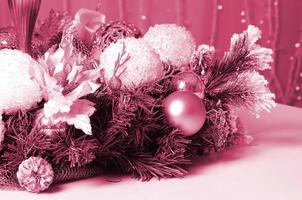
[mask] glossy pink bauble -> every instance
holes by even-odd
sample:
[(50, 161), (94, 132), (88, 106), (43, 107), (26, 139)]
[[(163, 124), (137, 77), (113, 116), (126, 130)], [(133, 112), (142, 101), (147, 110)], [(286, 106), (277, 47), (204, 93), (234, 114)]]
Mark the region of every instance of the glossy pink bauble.
[(178, 91), (171, 94), (165, 99), (163, 103), (164, 111), (169, 122), (175, 127), (180, 129), (184, 135), (189, 136), (194, 134), (198, 132), (202, 127), (205, 121), (206, 117), (206, 112), (204, 104), (202, 100), (198, 96), (191, 92), (187, 91)]
[(174, 77), (173, 76), (172, 82), (175, 89), (179, 91), (189, 91), (194, 93), (201, 98), (204, 98), (204, 89), (205, 87), (203, 82), (198, 75), (193, 72), (189, 71), (185, 71), (178, 74)]

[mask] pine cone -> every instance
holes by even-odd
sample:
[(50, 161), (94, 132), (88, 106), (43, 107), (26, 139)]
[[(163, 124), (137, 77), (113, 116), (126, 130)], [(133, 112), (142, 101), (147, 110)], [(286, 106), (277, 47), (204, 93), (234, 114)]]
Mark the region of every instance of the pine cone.
[(37, 193), (43, 191), (49, 187), (53, 181), (54, 176), (54, 172), (51, 165), (45, 160), (43, 158), (39, 157), (31, 157), (26, 160), (23, 161), (19, 166), (17, 174), (18, 181), (21, 187), (25, 188), (28, 191)]

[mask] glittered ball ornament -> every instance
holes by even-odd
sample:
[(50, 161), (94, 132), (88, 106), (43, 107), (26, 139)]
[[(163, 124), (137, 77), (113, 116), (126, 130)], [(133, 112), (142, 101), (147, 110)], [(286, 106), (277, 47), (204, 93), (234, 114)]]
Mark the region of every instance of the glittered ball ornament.
[(156, 52), (160, 55), (160, 59), (164, 62), (169, 63), (179, 68), (184, 65), (188, 64), (190, 62), (191, 58), (196, 46), (195, 42), (191, 33), (184, 28), (175, 24), (160, 24), (149, 28), (149, 29), (146, 33), (143, 38), (148, 44), (154, 48)]
[(193, 135), (199, 131), (202, 127), (205, 121), (206, 117), (206, 112), (204, 104), (202, 100), (197, 96), (193, 93), (188, 91), (178, 91), (171, 94), (163, 100), (163, 105), (164, 111), (167, 119), (170, 124), (175, 127), (181, 130), (181, 133), (187, 136)]
[(101, 54), (100, 59), (100, 66), (104, 73), (104, 78), (108, 85), (117, 85), (115, 84), (111, 84), (113, 81), (120, 80), (118, 81), (121, 85), (121, 89), (131, 89), (145, 83), (151, 83), (156, 81), (162, 78), (164, 74), (163, 66), (158, 56), (155, 52), (146, 42), (141, 39), (131, 38), (125, 38), (119, 40), (115, 43), (113, 43)]
[(193, 72), (189, 71), (184, 71), (186, 72), (182, 72), (174, 76), (172, 80), (172, 83), (174, 87), (177, 91), (188, 91), (192, 92), (196, 95), (201, 98), (204, 98), (204, 92), (205, 86), (203, 82), (199, 76)]
[(124, 21), (113, 21), (104, 24), (99, 27), (96, 32), (94, 36), (93, 44), (93, 48), (97, 49), (102, 51), (112, 43), (115, 43), (117, 40), (128, 37), (133, 37), (137, 38), (141, 37), (141, 33), (139, 29), (134, 25), (130, 23), (128, 23)]
[(3, 27), (5, 28), (0, 28), (0, 50), (3, 49), (7, 48), (10, 49), (17, 49), (18, 47), (18, 39), (16, 31), (13, 27)]
[(42, 94), (40, 86), (37, 82), (33, 80), (29, 73), (31, 67), (41, 67), (33, 58), (26, 54), (18, 50), (4, 49), (0, 51), (0, 89), (1, 93), (0, 98), (0, 110), (8, 114), (13, 113), (19, 110), (25, 110), (31, 108), (42, 99)]

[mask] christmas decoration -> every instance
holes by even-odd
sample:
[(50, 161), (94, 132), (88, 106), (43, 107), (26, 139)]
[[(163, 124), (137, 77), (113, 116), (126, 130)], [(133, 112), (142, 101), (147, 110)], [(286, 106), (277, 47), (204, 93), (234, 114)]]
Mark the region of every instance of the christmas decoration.
[(95, 92), (99, 86), (96, 82), (98, 75), (98, 70), (86, 70), (84, 66), (78, 65), (77, 57), (72, 54), (73, 50), (72, 43), (69, 48), (64, 49), (60, 48), (53, 52), (51, 50), (45, 54), (45, 60), (41, 62), (42, 66), (39, 68), (35, 67), (31, 67), (31, 74), (44, 90), (44, 98), (48, 100), (45, 104), (40, 116), (38, 118), (42, 125), (51, 127), (56, 125), (60, 126), (62, 122), (72, 125), (88, 134), (92, 134), (89, 116), (93, 114), (95, 110), (93, 102), (85, 99), (79, 99), (82, 97)]
[(196, 46), (195, 42), (190, 32), (189, 32), (183, 27), (178, 26), (174, 24), (161, 24), (159, 25), (155, 25), (154, 27), (150, 27), (146, 34), (145, 34), (143, 38), (149, 45), (153, 47), (160, 56), (160, 58), (163, 62), (167, 62), (178, 67), (180, 67), (189, 63)]
[(31, 79), (29, 72), (29, 67), (38, 68), (40, 67), (39, 63), (38, 63), (28, 55), (18, 50), (2, 49), (4, 50), (0, 50), (0, 88), (1, 92), (0, 99), (0, 111), (7, 113), (11, 113), (15, 112), (20, 109), (29, 109), (42, 100), (41, 90), (39, 84)]
[(10, 49), (14, 49), (18, 48), (18, 38), (15, 29), (12, 27), (3, 27), (5, 28), (0, 28), (0, 50), (3, 49), (7, 48)]
[(172, 82), (176, 90), (185, 91), (189, 91), (193, 92), (202, 99), (204, 96), (204, 91), (205, 87), (204, 84), (201, 79), (196, 73), (188, 71), (184, 72), (182, 72), (177, 75), (173, 77)]
[(192, 135), (198, 132), (202, 127), (205, 121), (206, 115), (206, 111), (203, 103), (201, 99), (191, 92), (185, 91), (179, 91), (171, 94), (164, 100), (163, 104), (168, 121), (174, 126), (180, 129), (184, 135)]
[(40, 192), (48, 188), (53, 181), (54, 175), (53, 169), (52, 168), (50, 164), (45, 160), (39, 157), (31, 157), (28, 159), (23, 161), (19, 166), (17, 174), (18, 181), (21, 187), (25, 188), (27, 191), (32, 192)]
[(5, 133), (6, 129), (5, 131), (5, 125), (3, 121), (2, 120), (2, 116), (0, 116), (0, 151), (3, 149)]
[(97, 29), (104, 23), (105, 19), (105, 15), (101, 14), (100, 12), (82, 8), (83, 9), (79, 9), (77, 13), (75, 15), (75, 26), (80, 40), (92, 42), (93, 36)]
[[(102, 23), (105, 16), (100, 13), (84, 9), (77, 12), (75, 17), (52, 11), (46, 20), (37, 26), (32, 40), (29, 28), (36, 21), (19, 20), (17, 24), (18, 38), (22, 34), (20, 44), (21, 49), (27, 52), (31, 51), (33, 58), (18, 50), (4, 49), (0, 50), (0, 146), (0, 188), (23, 188), (31, 192), (40, 192), (46, 190), (51, 184), (99, 175), (109, 169), (115, 168), (138, 179), (145, 181), (155, 178), (180, 177), (185, 176), (192, 161), (197, 155), (204, 156), (208, 154), (226, 150), (235, 145), (251, 143), (251, 137), (246, 135), (238, 117), (233, 113), (234, 107), (243, 107), (257, 116), (263, 111), (268, 111), (275, 105), (274, 96), (267, 87), (267, 82), (258, 71), (270, 68), (272, 50), (256, 45), (261, 33), (258, 28), (251, 26), (242, 33), (233, 35), (230, 48), (222, 58), (217, 55), (214, 48), (204, 44), (195, 49), (195, 43), (190, 33), (183, 28), (173, 24), (155, 25), (141, 38), (138, 30), (125, 22)], [(30, 6), (26, 7), (24, 3), (10, 6), (15, 13), (32, 11), (37, 12), (37, 1), (26, 1)]]
[(132, 24), (128, 23), (124, 21), (114, 21), (103, 24), (99, 27), (94, 36), (94, 44), (93, 44), (95, 49), (98, 50), (102, 51), (112, 43), (116, 42), (119, 38), (120, 39), (128, 37), (132, 37), (139, 38), (141, 35), (140, 31)]
[(62, 39), (60, 45), (63, 48), (72, 44), (75, 48), (73, 53), (79, 53), (79, 52), (87, 56), (91, 53), (93, 40), (93, 36), (98, 28), (105, 20), (105, 16), (99, 12), (87, 9), (80, 9), (75, 15), (74, 19), (68, 23), (65, 24), (65, 27), (62, 35)]
[(106, 81), (112, 82), (112, 78), (119, 78), (121, 82), (122, 88), (131, 88), (136, 87), (144, 83), (151, 83), (162, 78), (164, 74), (163, 69), (162, 63), (160, 62), (159, 57), (155, 52), (146, 42), (141, 39), (128, 38), (118, 40), (116, 43), (113, 43), (101, 54), (100, 59), (100, 63), (101, 67), (104, 71), (104, 77)]
[(196, 51), (194, 52), (190, 62), (191, 68), (193, 68), (194, 69), (196, 74), (201, 75), (203, 75), (199, 78), (205, 79), (204, 75), (206, 75), (207, 69), (209, 67), (212, 65), (213, 65), (214, 59), (213, 61), (213, 57), (215, 53), (215, 48), (204, 44), (203, 44), (199, 46), (198, 47)]
[(66, 27), (72, 20), (70, 16), (65, 12), (57, 12), (53, 10), (51, 10), (48, 17), (42, 22), (36, 25), (33, 36), (32, 41), (32, 56), (36, 58), (39, 57), (43, 56), (46, 51), (54, 45), (56, 45), (60, 43), (62, 38), (63, 31)]

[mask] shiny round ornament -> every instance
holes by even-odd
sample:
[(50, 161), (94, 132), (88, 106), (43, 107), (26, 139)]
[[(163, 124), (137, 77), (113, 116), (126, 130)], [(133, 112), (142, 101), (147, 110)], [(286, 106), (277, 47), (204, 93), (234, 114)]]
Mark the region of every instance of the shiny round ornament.
[(16, 31), (13, 27), (5, 27), (0, 29), (0, 50), (3, 49), (7, 48), (10, 49), (17, 49), (18, 47), (18, 39)]
[(203, 82), (199, 76), (193, 72), (189, 71), (185, 71), (187, 72), (182, 72), (178, 74), (173, 77), (172, 81), (174, 88), (178, 91), (188, 91), (192, 92), (202, 99), (204, 98), (204, 91), (205, 87)]
[(193, 93), (188, 91), (178, 91), (171, 94), (165, 99), (163, 103), (164, 111), (166, 115), (168, 121), (175, 127), (180, 129), (185, 136), (190, 136), (198, 132), (202, 127), (205, 121), (206, 117), (206, 112), (204, 104), (202, 100), (197, 96)]

